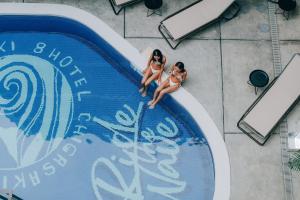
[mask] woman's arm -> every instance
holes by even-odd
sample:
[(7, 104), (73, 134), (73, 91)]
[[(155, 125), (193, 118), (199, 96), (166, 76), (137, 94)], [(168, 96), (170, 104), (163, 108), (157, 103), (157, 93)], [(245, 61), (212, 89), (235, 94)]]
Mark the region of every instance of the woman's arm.
[(186, 80), (187, 76), (187, 72), (186, 71), (180, 76), (181, 78), (180, 77), (181, 81), (180, 79), (180, 85), (182, 85), (182, 83)]
[(162, 83), (161, 82), (161, 77), (164, 70), (165, 69), (161, 68), (159, 74), (158, 80), (158, 84)]
[(152, 52), (148, 60), (146, 68), (143, 70), (143, 75), (146, 71), (150, 66), (151, 61), (152, 61), (153, 54)]
[(163, 60), (163, 62), (161, 66), (160, 72), (159, 73), (158, 82), (160, 85), (161, 81), (161, 77), (164, 70), (164, 69), (166, 62), (166, 58), (164, 55)]
[(185, 81), (187, 77), (187, 71), (185, 71), (182, 78), (183, 80), (181, 81)]
[(174, 70), (175, 64), (173, 64), (171, 68), (168, 73), (170, 74), (168, 75), (172, 74), (173, 70)]

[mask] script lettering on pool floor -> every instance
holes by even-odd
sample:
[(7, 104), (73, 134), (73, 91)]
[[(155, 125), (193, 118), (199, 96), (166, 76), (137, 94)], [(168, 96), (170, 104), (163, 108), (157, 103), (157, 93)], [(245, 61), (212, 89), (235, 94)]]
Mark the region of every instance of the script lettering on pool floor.
[[(145, 199), (145, 190), (168, 199), (176, 200), (175, 195), (184, 191), (186, 187), (186, 182), (180, 179), (180, 173), (173, 167), (177, 160), (177, 156), (180, 150), (178, 144), (173, 140), (168, 138), (174, 138), (178, 133), (178, 129), (175, 123), (169, 118), (164, 118), (169, 126), (162, 122), (158, 123), (156, 127), (157, 134), (151, 129), (147, 127), (140, 131), (142, 114), (144, 103), (140, 102), (136, 111), (125, 103), (123, 110), (118, 110), (115, 115), (117, 123), (116, 124), (94, 117), (92, 120), (110, 131), (112, 138), (112, 143), (124, 153), (124, 157), (117, 158), (114, 154), (110, 158), (104, 157), (99, 157), (93, 164), (91, 174), (92, 183), (95, 194), (98, 199), (103, 200), (101, 190), (129, 200), (140, 200)], [(115, 184), (111, 184), (104, 180), (106, 178), (99, 176), (97, 171), (102, 169), (108, 170), (112, 174), (111, 178), (118, 182), (119, 187)], [(118, 166), (127, 167), (134, 171), (133, 176), (127, 183), (128, 178), (124, 178), (130, 173), (123, 173)], [(141, 178), (142, 175), (149, 176), (157, 181), (149, 183), (143, 183), (147, 186), (143, 189)], [(147, 166), (155, 165), (156, 170), (147, 168)], [(158, 154), (165, 159), (158, 160)]]

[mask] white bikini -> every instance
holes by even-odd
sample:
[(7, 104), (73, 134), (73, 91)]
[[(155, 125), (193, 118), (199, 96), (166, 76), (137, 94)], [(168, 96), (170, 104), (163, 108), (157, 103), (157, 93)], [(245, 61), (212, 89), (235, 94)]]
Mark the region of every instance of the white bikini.
[(174, 72), (173, 70), (172, 73), (170, 77), (169, 78), (169, 85), (172, 86), (180, 85), (182, 83), (180, 82), (173, 82), (171, 78), (172, 75), (177, 78), (177, 77)]
[[(160, 69), (154, 69), (151, 64), (150, 67), (153, 75), (154, 74), (160, 72)], [(157, 65), (161, 65), (161, 63), (157, 61), (153, 61), (153, 63)]]
[(180, 83), (176, 83), (171, 80), (171, 76), (169, 79), (169, 85), (171, 86), (175, 86), (179, 84)]

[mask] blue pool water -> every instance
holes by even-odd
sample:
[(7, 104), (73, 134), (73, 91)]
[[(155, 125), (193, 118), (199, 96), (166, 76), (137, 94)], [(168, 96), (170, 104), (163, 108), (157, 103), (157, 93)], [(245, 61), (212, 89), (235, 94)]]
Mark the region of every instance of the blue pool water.
[[(214, 188), (214, 167), (212, 155), (208, 144), (200, 129), (188, 113), (168, 95), (154, 110), (149, 110), (146, 105), (151, 97), (141, 97), (137, 89), (141, 78), (129, 62), (103, 41), (95, 43), (70, 34), (39, 32), (20, 32), (8, 32), (0, 34), (0, 188), (13, 189), (17, 195), (25, 199), (35, 200), (40, 199), (102, 199), (106, 200), (123, 199), (173, 199), (208, 200), (213, 198)], [(150, 96), (155, 86), (151, 85)]]

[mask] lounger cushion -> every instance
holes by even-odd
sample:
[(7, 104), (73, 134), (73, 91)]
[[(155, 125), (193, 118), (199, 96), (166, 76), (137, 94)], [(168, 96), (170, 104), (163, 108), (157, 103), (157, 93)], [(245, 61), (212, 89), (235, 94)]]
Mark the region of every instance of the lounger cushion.
[(300, 93), (300, 54), (296, 54), (286, 68), (278, 78), (274, 84), (255, 106), (246, 116), (243, 120), (246, 124), (259, 133), (264, 137), (268, 135), (272, 129), (281, 118), (285, 114), (289, 108), (297, 99)]
[(125, 4), (136, 1), (138, 0), (114, 0), (115, 5), (120, 6), (124, 4)]
[(219, 18), (224, 11), (235, 1), (233, 0), (203, 0), (188, 8), (169, 18), (162, 22), (164, 26), (167, 30), (173, 40), (177, 40), (205, 25), (214, 20)]

